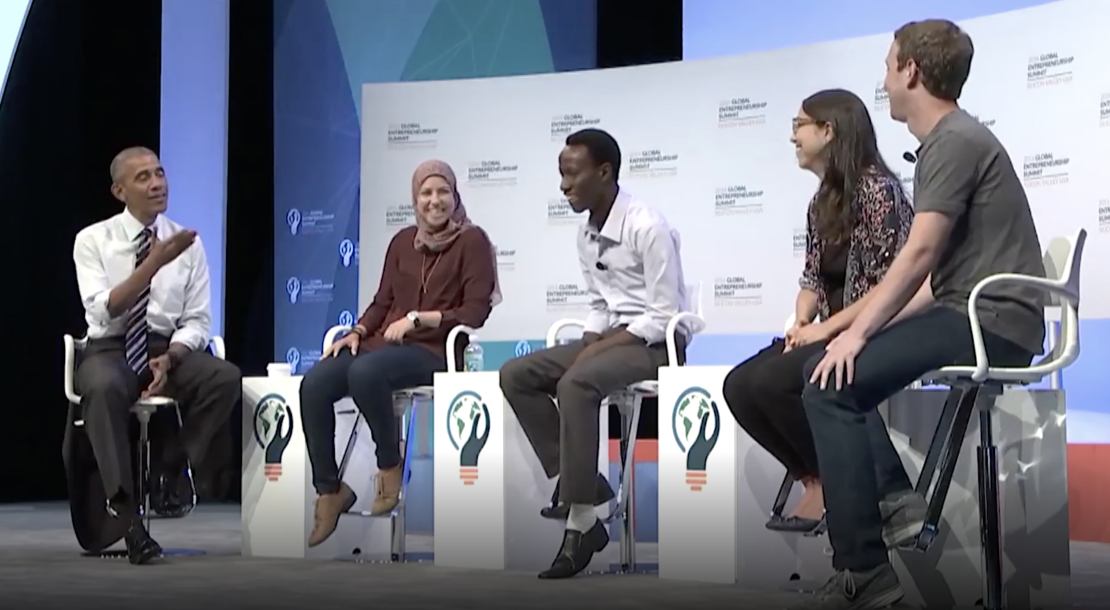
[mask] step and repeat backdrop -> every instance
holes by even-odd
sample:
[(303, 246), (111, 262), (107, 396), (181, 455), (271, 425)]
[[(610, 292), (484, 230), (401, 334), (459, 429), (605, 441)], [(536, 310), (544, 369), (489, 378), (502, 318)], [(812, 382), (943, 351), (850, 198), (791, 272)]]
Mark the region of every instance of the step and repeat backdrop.
[[(698, 285), (709, 329), (693, 343), (690, 359), (693, 364), (729, 364), (745, 358), (781, 329), (794, 301), (801, 264), (805, 207), (817, 181), (796, 167), (789, 124), (803, 98), (823, 88), (840, 87), (854, 91), (870, 105), (884, 156), (911, 187), (913, 169), (901, 156), (918, 145), (902, 124), (892, 122), (882, 85), (883, 63), (892, 35), (886, 34), (738, 56), (624, 69), (486, 79), (363, 85), (361, 105), (361, 164), (358, 231), (349, 228), (346, 240), (332, 239), (334, 257), (357, 273), (358, 299), (337, 321), (355, 318), (377, 288), (383, 254), (392, 235), (412, 221), (409, 179), (414, 168), (426, 158), (442, 158), (454, 167), (471, 217), (486, 229), (496, 245), (504, 298), (481, 333), (489, 365), (537, 346), (553, 320), (583, 315), (586, 303), (574, 246), (575, 230), (585, 219), (571, 213), (558, 189), (557, 155), (567, 134), (582, 127), (601, 127), (616, 136), (624, 151), (621, 186), (654, 203), (681, 233), (686, 282)], [(1110, 189), (1104, 177), (1110, 153), (1110, 47), (1099, 34), (1110, 15), (1110, 5), (1098, 0), (1070, 0), (962, 22), (976, 44), (976, 58), (961, 104), (1002, 139), (1025, 182), (1044, 246), (1053, 237), (1088, 229), (1082, 318), (1110, 318), (1110, 289), (1098, 262), (1110, 253)], [(330, 301), (334, 285), (315, 278), (292, 278), (279, 284), (281, 305)], [(1071, 430), (1080, 416), (1106, 410), (1099, 392), (1076, 392), (1066, 374)], [(304, 232), (326, 224), (323, 217), (288, 210), (282, 220)]]
[[(361, 120), (366, 116), (393, 111), (362, 102), (362, 84), (490, 77), (596, 69), (596, 0), (486, 0), (478, 3), (435, 0), (278, 0), (274, 1), (274, 107), (275, 187), (274, 246), (275, 294), (263, 297), (274, 306), (274, 360), (288, 362), (302, 374), (319, 359), (323, 334), (332, 325), (354, 321), (365, 304), (358, 301), (359, 253)], [(406, 184), (413, 168), (408, 167), (396, 179)], [(367, 193), (377, 193), (377, 183), (363, 187)]]

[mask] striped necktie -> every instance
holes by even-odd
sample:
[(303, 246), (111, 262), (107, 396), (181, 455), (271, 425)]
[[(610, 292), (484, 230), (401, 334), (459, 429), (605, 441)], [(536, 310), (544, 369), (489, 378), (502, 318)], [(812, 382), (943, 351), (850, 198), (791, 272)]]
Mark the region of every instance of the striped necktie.
[[(135, 373), (140, 376), (146, 371), (149, 363), (148, 344), (149, 327), (147, 320), (147, 311), (150, 299), (150, 284), (144, 287), (135, 304), (129, 312), (125, 337), (126, 357), (128, 364)], [(148, 257), (151, 248), (153, 231), (149, 227), (143, 229), (138, 239), (139, 240), (135, 263), (136, 268)]]

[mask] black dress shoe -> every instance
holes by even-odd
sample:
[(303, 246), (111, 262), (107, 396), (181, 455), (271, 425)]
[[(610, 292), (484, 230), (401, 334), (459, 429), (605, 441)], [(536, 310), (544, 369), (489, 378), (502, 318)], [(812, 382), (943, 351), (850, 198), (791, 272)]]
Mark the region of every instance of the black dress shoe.
[[(568, 517), (569, 513), (569, 505), (559, 502), (559, 497), (560, 487), (557, 481), (551, 500), (551, 504), (540, 511), (542, 517), (552, 519), (565, 521)], [(615, 494), (612, 489), (607, 479), (599, 473), (597, 477), (597, 484), (594, 505), (599, 506), (606, 504), (615, 498)]]
[(158, 557), (162, 554), (162, 548), (152, 539), (137, 517), (132, 522), (125, 536), (128, 558), (129, 562), (134, 565), (143, 565)]
[(154, 486), (151, 496), (151, 507), (156, 515), (166, 518), (180, 518), (187, 514), (190, 508), (189, 504), (180, 499), (178, 492), (179, 478), (175, 476), (161, 475), (155, 479)]
[(551, 567), (537, 576), (542, 579), (558, 579), (569, 578), (576, 575), (588, 566), (594, 554), (604, 549), (609, 541), (609, 536), (600, 520), (597, 520), (592, 528), (585, 533), (571, 530), (565, 532), (562, 546)]

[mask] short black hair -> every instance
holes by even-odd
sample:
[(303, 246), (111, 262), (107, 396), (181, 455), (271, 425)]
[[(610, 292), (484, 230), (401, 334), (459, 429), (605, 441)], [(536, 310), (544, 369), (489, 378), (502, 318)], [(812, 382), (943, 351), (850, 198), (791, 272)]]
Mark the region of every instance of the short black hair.
[(569, 134), (565, 142), (566, 146), (580, 146), (584, 147), (595, 164), (599, 166), (604, 163), (611, 164), (614, 184), (619, 176), (621, 160), (621, 152), (617, 141), (607, 132), (600, 129), (588, 128)]

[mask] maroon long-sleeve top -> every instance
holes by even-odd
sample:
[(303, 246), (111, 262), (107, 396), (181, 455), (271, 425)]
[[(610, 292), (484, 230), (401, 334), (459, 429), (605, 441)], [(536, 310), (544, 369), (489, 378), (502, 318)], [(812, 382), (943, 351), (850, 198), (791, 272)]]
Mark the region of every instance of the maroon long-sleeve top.
[[(359, 350), (378, 349), (389, 344), (382, 335), (389, 325), (412, 311), (422, 312), (437, 311), (443, 315), (439, 327), (423, 327), (411, 330), (403, 339), (404, 344), (418, 345), (446, 359), (445, 340), (451, 329), (460, 324), (478, 328), (484, 324), (492, 310), (491, 297), (495, 286), (496, 264), (492, 245), (484, 231), (476, 227), (463, 232), (441, 252), (427, 252), (414, 248), (416, 227), (408, 227), (398, 232), (391, 241), (386, 253), (379, 288), (372, 302), (358, 321), (368, 332)], [(465, 337), (456, 344), (456, 355), (460, 359), (466, 342)]]

